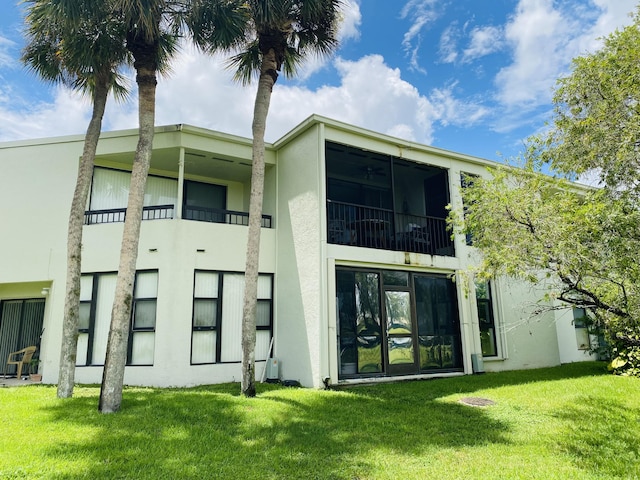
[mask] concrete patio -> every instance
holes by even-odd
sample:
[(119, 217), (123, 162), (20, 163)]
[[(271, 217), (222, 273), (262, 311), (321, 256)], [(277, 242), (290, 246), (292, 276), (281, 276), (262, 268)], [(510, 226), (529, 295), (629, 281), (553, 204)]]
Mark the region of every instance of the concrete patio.
[(41, 381), (37, 382), (31, 381), (28, 377), (25, 379), (18, 379), (15, 377), (9, 377), (5, 378), (0, 375), (0, 388), (7, 387), (16, 387), (37, 384), (41, 384)]

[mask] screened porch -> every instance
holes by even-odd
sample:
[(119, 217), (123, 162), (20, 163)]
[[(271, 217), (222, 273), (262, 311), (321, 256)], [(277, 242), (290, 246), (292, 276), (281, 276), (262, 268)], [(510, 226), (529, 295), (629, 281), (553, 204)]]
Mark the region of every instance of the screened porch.
[(348, 146), (327, 142), (326, 147), (327, 191), (327, 241), (332, 244), (349, 245), (361, 247), (448, 256), (455, 256), (452, 237), (446, 222), (448, 212), (446, 208), (450, 201), (448, 186), (448, 173), (446, 169), (417, 163)]

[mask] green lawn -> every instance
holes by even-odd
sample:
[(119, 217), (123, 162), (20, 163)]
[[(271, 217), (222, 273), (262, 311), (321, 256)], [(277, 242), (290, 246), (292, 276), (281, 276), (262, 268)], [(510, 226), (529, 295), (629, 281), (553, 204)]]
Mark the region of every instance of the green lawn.
[[(331, 392), (260, 385), (257, 399), (244, 399), (238, 396), (239, 386), (226, 384), (189, 389), (126, 388), (121, 413), (103, 416), (97, 412), (98, 387), (78, 387), (72, 400), (58, 400), (51, 385), (0, 389), (0, 478), (179, 479), (183, 478), (264, 479), (282, 478), (303, 479), (518, 479), (640, 478), (640, 379), (609, 376), (602, 363), (585, 363), (546, 369), (355, 387)], [(497, 403), (488, 407), (470, 407), (458, 402), (463, 397), (484, 397)]]

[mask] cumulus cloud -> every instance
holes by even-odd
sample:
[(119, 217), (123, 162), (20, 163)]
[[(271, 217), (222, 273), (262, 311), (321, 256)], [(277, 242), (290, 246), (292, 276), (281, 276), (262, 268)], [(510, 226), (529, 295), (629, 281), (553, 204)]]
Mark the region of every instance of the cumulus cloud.
[(343, 42), (348, 39), (358, 39), (360, 36), (360, 27), (362, 19), (360, 8), (360, 0), (345, 0), (343, 4), (342, 13), (342, 19), (340, 27), (339, 38), (341, 42)]
[[(374, 54), (352, 59), (340, 58), (326, 59), (308, 68), (303, 77), (292, 82), (278, 81), (273, 92), (267, 126), (266, 139), (273, 142), (311, 114), (316, 113), (365, 128), (424, 143), (432, 143), (439, 127), (451, 125), (464, 128), (482, 123), (500, 132), (508, 132), (522, 125), (544, 124), (546, 113), (534, 108), (548, 103), (555, 80), (578, 52), (593, 48), (588, 40), (608, 33), (623, 21), (632, 21), (625, 15), (633, 9), (632, 0), (593, 0), (598, 8), (576, 9), (579, 4), (536, 0), (521, 0), (505, 25), (477, 25), (452, 23), (441, 37), (440, 60), (461, 65), (483, 58), (499, 48), (510, 53), (507, 63), (495, 77), (495, 91), (474, 93), (471, 97), (464, 78), (448, 79), (421, 89), (379, 55)], [(224, 58), (204, 55), (192, 48), (184, 48), (174, 62), (172, 76), (160, 80), (157, 92), (156, 121), (158, 125), (184, 123), (249, 137), (255, 97), (255, 85), (247, 88), (232, 82), (230, 71), (224, 70)], [(63, 88), (51, 89), (46, 103), (20, 97), (10, 84), (0, 84), (0, 141), (85, 132), (91, 107), (86, 100)], [(443, 4), (434, 0), (410, 0), (405, 2), (401, 16), (411, 19), (412, 28), (404, 35), (405, 47), (412, 47), (417, 63), (420, 35), (434, 20)], [(122, 105), (109, 101), (104, 123), (105, 130), (137, 128), (137, 103), (133, 100)], [(348, 0), (341, 32), (342, 42), (357, 41), (361, 19), (359, 0)], [(311, 76), (321, 68), (327, 77)], [(4, 46), (0, 38), (0, 63)], [(8, 60), (16, 61), (14, 51)]]
[(618, 0), (614, 2), (602, 0), (594, 0), (593, 5), (586, 6), (572, 2), (554, 2), (550, 0), (520, 0), (514, 13), (509, 19), (505, 27), (505, 40), (511, 52), (511, 63), (500, 71), (495, 78), (497, 100), (506, 108), (528, 111), (550, 101), (556, 79), (567, 72), (571, 59), (579, 55), (592, 51), (601, 44), (597, 39), (611, 32), (615, 25), (622, 25), (630, 23), (632, 19), (628, 15), (634, 8), (635, 0)]
[[(297, 85), (277, 84), (273, 92), (267, 127), (267, 141), (274, 141), (311, 114), (315, 113), (373, 130), (409, 139), (428, 143), (432, 142), (434, 122), (441, 118), (452, 121), (452, 108), (444, 106), (452, 101), (439, 91), (434, 91), (435, 104), (426, 96), (420, 94), (417, 88), (401, 78), (400, 70), (388, 67), (380, 55), (372, 55), (353, 61), (336, 58), (333, 65), (340, 79), (337, 86), (323, 86), (313, 89)], [(157, 90), (156, 125), (186, 123), (249, 137), (256, 86), (247, 88), (232, 82), (230, 73), (222, 68), (224, 59), (206, 56), (192, 49), (185, 49), (174, 64), (173, 75), (160, 81)], [(7, 120), (0, 127), (0, 139), (9, 140), (85, 132), (90, 113), (90, 104), (86, 99), (61, 87), (53, 90), (53, 102), (17, 109), (10, 110), (8, 105), (0, 104), (0, 115)], [(104, 122), (105, 130), (137, 128), (137, 103), (133, 101), (120, 105), (110, 100)]]

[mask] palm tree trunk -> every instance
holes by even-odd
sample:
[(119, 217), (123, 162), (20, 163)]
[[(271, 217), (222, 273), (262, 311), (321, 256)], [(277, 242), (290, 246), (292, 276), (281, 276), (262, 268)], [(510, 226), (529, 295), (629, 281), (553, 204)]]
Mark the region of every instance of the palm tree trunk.
[(252, 127), (253, 140), (252, 155), (252, 170), (249, 214), (248, 237), (246, 255), (245, 280), (242, 326), (242, 360), (241, 393), (248, 398), (256, 395), (255, 378), (256, 311), (257, 301), (257, 289), (259, 269), (259, 254), (263, 198), (264, 190), (265, 154), (264, 137), (272, 90), (275, 83), (277, 66), (275, 51), (271, 48), (263, 57), (254, 107), (254, 113)]
[(81, 265), (81, 253), (84, 213), (92, 176), (95, 155), (99, 138), (109, 90), (108, 77), (98, 75), (93, 96), (93, 111), (85, 136), (83, 151), (78, 171), (76, 185), (69, 215), (67, 247), (67, 264), (66, 287), (63, 328), (57, 392), (58, 398), (71, 398), (73, 393), (76, 363), (79, 316)]
[(139, 108), (139, 137), (132, 171), (129, 195), (124, 227), (118, 273), (104, 368), (99, 405), (99, 410), (103, 413), (112, 413), (118, 411), (121, 403), (129, 335), (129, 328), (133, 299), (133, 293), (145, 188), (150, 163), (154, 133), (155, 111), (156, 69), (144, 64), (140, 65), (136, 62)]

